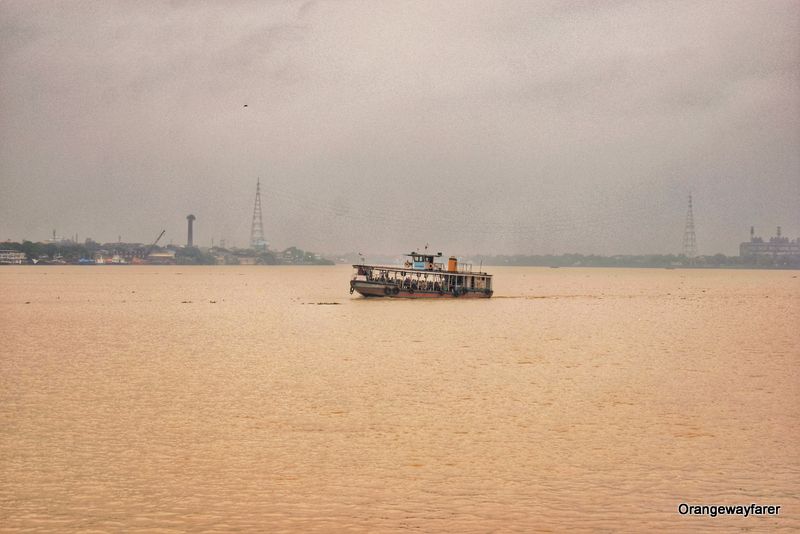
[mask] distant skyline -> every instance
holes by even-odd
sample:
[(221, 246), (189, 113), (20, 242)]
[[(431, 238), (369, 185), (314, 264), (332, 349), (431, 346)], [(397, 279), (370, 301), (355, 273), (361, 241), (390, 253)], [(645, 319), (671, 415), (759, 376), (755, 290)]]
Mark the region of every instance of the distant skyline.
[(274, 248), (297, 247), (328, 253), (353, 251), (391, 255), (422, 246), (463, 254), (617, 254), (680, 253), (688, 194), (693, 195), (698, 254), (736, 254), (751, 225), (766, 239), (780, 226), (790, 239), (800, 237), (800, 2), (788, 1), (637, 2), (513, 1), (499, 3), (398, 1), (216, 2), (38, 2), (3, 0), (0, 13), (0, 239), (46, 241), (52, 234), (149, 243), (165, 228), (163, 243), (186, 243), (186, 215), (195, 214), (194, 243), (248, 246), (256, 182), (260, 177), (265, 238)]

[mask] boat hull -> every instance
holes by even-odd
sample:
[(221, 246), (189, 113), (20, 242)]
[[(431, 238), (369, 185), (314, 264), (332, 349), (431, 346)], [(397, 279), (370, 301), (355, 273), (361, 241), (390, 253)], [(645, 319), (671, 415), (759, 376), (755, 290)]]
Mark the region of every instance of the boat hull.
[(452, 292), (429, 290), (416, 290), (403, 288), (390, 284), (385, 284), (378, 282), (372, 282), (353, 280), (351, 282), (351, 293), (356, 292), (365, 297), (402, 298), (425, 298), (429, 299), (436, 298), (490, 298), (493, 293), (491, 290), (463, 290), (456, 293)]

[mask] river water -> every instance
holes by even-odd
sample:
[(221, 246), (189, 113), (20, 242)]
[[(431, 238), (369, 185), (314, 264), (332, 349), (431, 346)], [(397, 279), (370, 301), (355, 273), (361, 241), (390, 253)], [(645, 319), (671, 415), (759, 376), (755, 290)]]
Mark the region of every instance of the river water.
[[(349, 267), (183, 267), (99, 266), (95, 267), (3, 267), (0, 274), (0, 531), (158, 531), (369, 532), (398, 530), (476, 532), (800, 529), (800, 282), (797, 271), (493, 268), (496, 292), (493, 299), (428, 301), (370, 300), (348, 294)], [(677, 512), (680, 504), (781, 504), (781, 515), (769, 517), (685, 516)]]

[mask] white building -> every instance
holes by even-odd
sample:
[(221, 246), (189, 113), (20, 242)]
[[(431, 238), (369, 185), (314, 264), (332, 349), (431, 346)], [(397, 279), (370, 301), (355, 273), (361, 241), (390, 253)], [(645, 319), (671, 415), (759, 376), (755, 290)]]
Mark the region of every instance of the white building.
[(12, 250), (4, 249), (0, 249), (0, 264), (22, 264), (26, 262), (26, 257), (25, 253)]
[(782, 235), (780, 226), (777, 226), (776, 236), (772, 237), (767, 241), (755, 236), (755, 230), (752, 226), (750, 232), (751, 238), (749, 242), (744, 242), (740, 244), (740, 256), (743, 257), (800, 257), (800, 238), (796, 239), (792, 241)]

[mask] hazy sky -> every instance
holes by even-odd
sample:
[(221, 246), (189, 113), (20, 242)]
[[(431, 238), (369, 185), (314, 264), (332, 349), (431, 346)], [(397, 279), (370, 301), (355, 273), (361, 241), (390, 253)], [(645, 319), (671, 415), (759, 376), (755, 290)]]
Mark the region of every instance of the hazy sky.
[(393, 253), (429, 243), (445, 253), (679, 253), (689, 191), (694, 195), (699, 253), (736, 253), (751, 224), (767, 238), (779, 224), (791, 238), (800, 236), (800, 2), (764, 0), (704, 2), (574, 1), (379, 1), (58, 2), (0, 0), (0, 239), (46, 240), (52, 231), (100, 240), (152, 241), (164, 227), (167, 241), (185, 243), (186, 214), (196, 214), (195, 242), (205, 246), (222, 238), (241, 247), (248, 244), (256, 178), (262, 179), (265, 234), (273, 247), (297, 246), (324, 252), (355, 250)]

